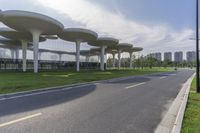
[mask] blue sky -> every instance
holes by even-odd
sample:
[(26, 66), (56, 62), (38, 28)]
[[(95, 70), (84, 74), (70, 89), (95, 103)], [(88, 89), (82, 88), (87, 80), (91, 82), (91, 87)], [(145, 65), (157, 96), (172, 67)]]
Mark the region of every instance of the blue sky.
[[(95, 31), (101, 36), (108, 36), (118, 38), (122, 42), (132, 43), (135, 46), (144, 47), (144, 51), (141, 54), (145, 54), (153, 52), (181, 51), (194, 50), (195, 42), (188, 39), (194, 37), (195, 15), (195, 0), (15, 0), (11, 1), (5, 0), (0, 0), (0, 9), (5, 10), (23, 10), (32, 11), (45, 14), (52, 17), (57, 19), (63, 23), (67, 27), (78, 27), (87, 28)], [(40, 47), (45, 47), (62, 49), (64, 48), (69, 51), (74, 51), (75, 49), (73, 44), (59, 40), (60, 41), (52, 42), (49, 41), (45, 43), (40, 45)], [(90, 47), (85, 44), (80, 48), (85, 49), (89, 49)], [(56, 43), (59, 47), (55, 46)]]
[(142, 23), (146, 21), (148, 23), (166, 23), (170, 24), (174, 28), (180, 29), (181, 28), (188, 27), (193, 28), (194, 24), (193, 20), (195, 16), (195, 0), (108, 0), (95, 0), (95, 2), (104, 6), (108, 9), (115, 11), (116, 8), (122, 13), (131, 19), (135, 21), (142, 22)]

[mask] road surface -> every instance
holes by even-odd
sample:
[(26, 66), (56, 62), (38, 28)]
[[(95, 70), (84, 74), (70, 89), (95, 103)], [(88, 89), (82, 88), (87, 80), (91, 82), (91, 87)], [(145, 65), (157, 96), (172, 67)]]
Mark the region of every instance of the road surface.
[(96, 83), (83, 86), (74, 87), (69, 90), (65, 89), (57, 91), (51, 92), (40, 93), (27, 96), (15, 97), (8, 99), (0, 99), (0, 133), (153, 133), (159, 123), (177, 95), (182, 85), (195, 71), (189, 70), (179, 70), (181, 71), (150, 75), (131, 77), (126, 79), (114, 81)]

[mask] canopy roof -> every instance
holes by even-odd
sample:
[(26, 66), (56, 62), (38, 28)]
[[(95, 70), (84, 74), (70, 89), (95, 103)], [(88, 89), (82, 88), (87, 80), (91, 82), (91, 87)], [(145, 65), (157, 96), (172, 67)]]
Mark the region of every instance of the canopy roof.
[[(29, 42), (30, 42), (34, 41), (32, 39), (32, 35), (30, 33), (26, 33), (18, 31), (16, 31), (12, 29), (6, 27), (4, 28), (0, 28), (0, 35), (6, 38), (16, 40), (21, 40), (19, 41), (24, 40), (25, 40)], [(46, 38), (42, 37), (40, 37), (39, 40), (41, 42), (46, 41)]]
[[(17, 40), (8, 39), (4, 38), (0, 38), (0, 43), (3, 45), (2, 48), (7, 48), (20, 49), (22, 48), (21, 41)], [(29, 48), (33, 46), (32, 45), (31, 43), (28, 43), (28, 46)]]
[(56, 34), (60, 33), (63, 29), (64, 28), (63, 24), (62, 24), (58, 21), (52, 18), (45, 15), (40, 14), (26, 11), (13, 10), (9, 10), (7, 11), (2, 11), (2, 19), (1, 21), (6, 25), (18, 31), (27, 32), (32, 33), (33, 31), (37, 31), (41, 33), (42, 34), (49, 35)]
[(63, 30), (63, 32), (58, 35), (61, 39), (68, 41), (75, 42), (79, 40), (79, 41), (83, 42), (87, 42), (92, 41), (97, 39), (98, 35), (98, 34), (93, 31), (87, 29), (77, 28), (67, 28)]
[(139, 47), (134, 47), (130, 49), (123, 49), (124, 52), (138, 52), (143, 50), (143, 48)]
[(128, 43), (121, 43), (116, 46), (109, 47), (108, 49), (113, 49), (118, 50), (129, 49), (133, 47), (133, 45)]
[(43, 37), (47, 39), (55, 40), (59, 38), (58, 37), (57, 35), (43, 35), (40, 37)]
[(114, 38), (104, 37), (100, 37), (102, 38), (98, 38), (96, 41), (92, 41), (88, 42), (89, 45), (94, 46), (101, 47), (102, 46), (113, 47), (117, 47), (117, 46), (119, 42), (120, 41)]

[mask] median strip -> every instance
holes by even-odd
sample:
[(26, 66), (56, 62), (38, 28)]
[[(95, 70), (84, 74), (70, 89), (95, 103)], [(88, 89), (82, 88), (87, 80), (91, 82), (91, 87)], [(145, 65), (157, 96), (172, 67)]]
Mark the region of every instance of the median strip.
[(42, 115), (42, 113), (38, 113), (36, 114), (35, 114), (28, 116), (17, 119), (16, 120), (12, 120), (12, 121), (0, 124), (0, 128), (14, 124), (20, 122), (27, 120), (32, 118), (37, 117), (41, 115)]
[(131, 86), (128, 86), (124, 89), (128, 89), (136, 87), (147, 83), (145, 82), (141, 82), (143, 83), (139, 83)]

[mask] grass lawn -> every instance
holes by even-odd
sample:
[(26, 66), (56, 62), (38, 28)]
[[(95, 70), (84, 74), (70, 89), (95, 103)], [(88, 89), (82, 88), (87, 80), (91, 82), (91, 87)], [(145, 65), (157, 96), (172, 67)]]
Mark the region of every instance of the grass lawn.
[(196, 79), (194, 79), (192, 83), (191, 90), (189, 97), (189, 98), (185, 114), (181, 133), (200, 133), (200, 94), (195, 93), (196, 85)]
[(24, 91), (43, 88), (50, 87), (52, 87), (66, 85), (78, 83), (82, 83), (92, 81), (115, 78), (122, 77), (130, 76), (147, 74), (159, 72), (173, 71), (173, 69), (167, 68), (156, 68), (150, 69), (144, 68), (146, 69), (128, 69), (114, 70), (110, 70), (103, 72), (91, 70), (89, 71), (82, 71), (78, 73), (73, 71), (52, 72), (41, 72), (37, 74), (35, 74), (31, 72), (24, 73), (20, 72), (0, 72), (0, 94), (10, 93)]

